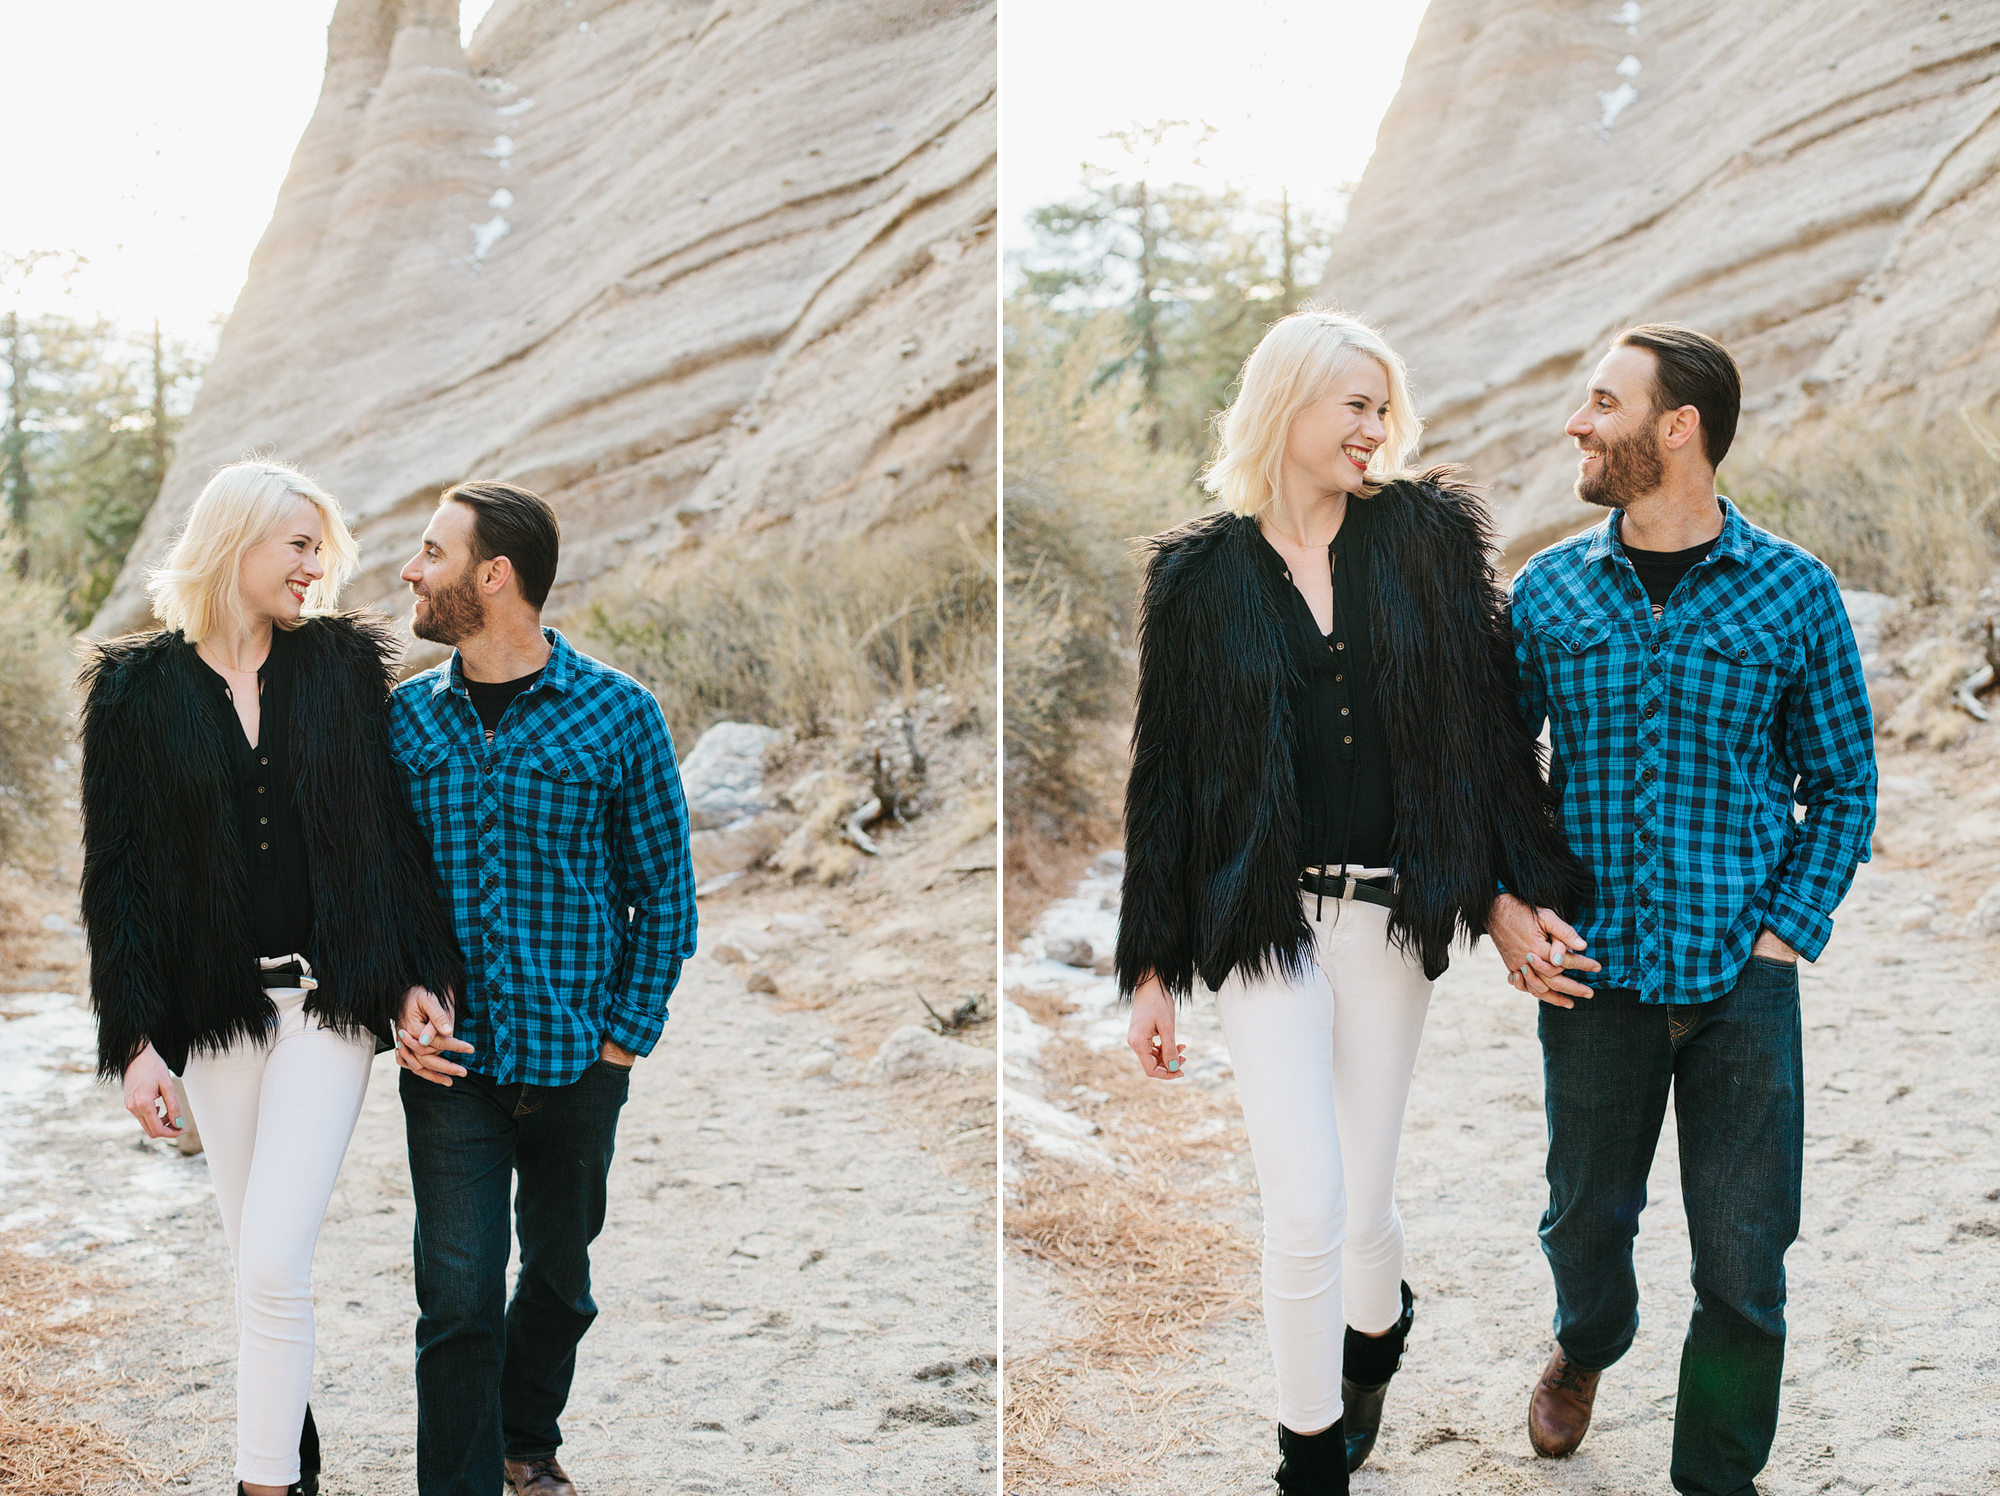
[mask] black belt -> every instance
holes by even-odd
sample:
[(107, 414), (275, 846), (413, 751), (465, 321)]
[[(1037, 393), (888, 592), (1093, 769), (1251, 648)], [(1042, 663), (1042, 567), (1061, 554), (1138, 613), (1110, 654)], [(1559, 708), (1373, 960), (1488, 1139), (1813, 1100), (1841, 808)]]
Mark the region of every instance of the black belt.
[(259, 973), (261, 985), (266, 989), (301, 988), (307, 990), (315, 990), (318, 984), (312, 975), (310, 963), (302, 956), (295, 954), (278, 958), (269, 957), (259, 958)]
[(1400, 902), (1399, 877), (1354, 878), (1336, 874), (1323, 875), (1312, 869), (1301, 873), (1299, 881), (1302, 889), (1321, 898), (1364, 902), (1393, 910)]

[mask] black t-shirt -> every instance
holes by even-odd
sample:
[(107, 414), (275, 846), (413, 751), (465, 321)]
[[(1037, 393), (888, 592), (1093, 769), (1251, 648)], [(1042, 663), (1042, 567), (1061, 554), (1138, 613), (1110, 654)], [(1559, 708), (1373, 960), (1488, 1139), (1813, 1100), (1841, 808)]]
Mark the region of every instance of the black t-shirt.
[(1291, 704), (1295, 728), (1293, 759), (1300, 814), (1300, 866), (1391, 866), (1396, 833), (1388, 746), (1376, 703), (1376, 675), (1370, 623), (1369, 544), (1371, 517), (1367, 501), (1351, 497), (1340, 531), (1327, 549), (1333, 584), (1332, 632), (1322, 635), (1307, 603), (1292, 580), (1284, 558), (1265, 540), (1259, 549), (1293, 651), (1294, 675)]
[(1632, 564), (1647, 594), (1655, 618), (1660, 617), (1671, 594), (1687, 572), (1709, 555), (1719, 540), (1719, 535), (1694, 547), (1674, 552), (1657, 552), (1637, 549), (1620, 542), (1625, 554)]
[(525, 676), (501, 683), (480, 682), (465, 678), (464, 683), (472, 703), (480, 719), (487, 741), (491, 741), (508, 706), (515, 698), (533, 688), (539, 680), (542, 670), (538, 669)]
[(230, 774), (234, 816), (247, 874), (251, 931), (257, 957), (306, 953), (312, 938), (313, 910), (291, 748), (294, 707), (295, 642), (288, 630), (274, 627), (270, 652), (258, 671), (261, 688), (259, 743), (253, 748), (247, 740), (224, 678), (197, 655), (204, 677), (214, 687), (208, 696)]

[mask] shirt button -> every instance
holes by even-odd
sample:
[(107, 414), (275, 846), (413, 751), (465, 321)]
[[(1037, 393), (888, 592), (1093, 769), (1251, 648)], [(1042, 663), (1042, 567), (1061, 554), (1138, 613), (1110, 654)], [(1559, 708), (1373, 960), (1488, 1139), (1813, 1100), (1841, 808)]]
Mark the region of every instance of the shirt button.
[(260, 843), (260, 850), (269, 850), (269, 844), (267, 843)]
[(260, 825), (268, 825), (268, 818), (260, 817), (259, 822)]
[(1641, 784), (1647, 784), (1651, 782), (1654, 777), (1654, 770), (1649, 766), (1642, 769), (1639, 776), (1639, 780)]
[(1350, 709), (1346, 707), (1341, 707), (1340, 712), (1341, 716), (1346, 716), (1350, 715)]
[(1351, 735), (1343, 736), (1343, 744), (1350, 744), (1354, 741)]
[(266, 756), (259, 759), (260, 764), (267, 765), (269, 764), (269, 760)]
[(1334, 646), (1336, 650), (1344, 651), (1344, 642), (1337, 642)]
[(266, 793), (265, 786), (260, 784), (257, 788), (257, 792), (260, 794)]
[(1344, 681), (1344, 675), (1337, 672), (1334, 678), (1336, 682), (1340, 682)]
[(1657, 704), (1649, 701), (1642, 709), (1642, 717), (1649, 719), (1654, 715), (1657, 709)]

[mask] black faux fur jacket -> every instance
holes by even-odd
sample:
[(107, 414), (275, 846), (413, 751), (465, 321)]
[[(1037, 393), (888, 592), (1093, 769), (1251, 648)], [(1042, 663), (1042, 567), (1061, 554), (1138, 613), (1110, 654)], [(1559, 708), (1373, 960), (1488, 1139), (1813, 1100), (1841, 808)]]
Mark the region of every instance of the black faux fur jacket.
[[(1257, 521), (1225, 513), (1205, 516), (1153, 540), (1142, 600), (1133, 758), (1126, 800), (1126, 865), (1115, 966), (1124, 994), (1152, 971), (1177, 998), (1189, 995), (1197, 975), (1214, 991), (1232, 971), (1298, 974), (1309, 963), (1313, 937), (1301, 908), (1289, 658), (1281, 618), (1257, 560)], [(1442, 468), (1355, 500), (1372, 506), (1371, 618), (1378, 670), (1378, 703), (1391, 756), (1402, 899), (1389, 924), (1392, 936), (1434, 978), (1444, 970), (1455, 934), (1482, 934), (1497, 879), (1525, 900), (1569, 912), (1589, 889), (1588, 873), (1558, 835), (1537, 744), (1520, 723), (1507, 599), (1491, 565), (1493, 544), (1483, 503)]]
[[(229, 769), (193, 646), (177, 631), (129, 637), (92, 647), (82, 672), (83, 917), (91, 955), (91, 999), (98, 1023), (99, 1073), (115, 1079), (148, 1041), (178, 1074), (190, 1051), (219, 1053), (241, 1038), (262, 1038), (276, 1013), (255, 972), (254, 950), (245, 864), (233, 817)], [(451, 925), (436, 901), (428, 844), (410, 811), (389, 749), (388, 700), (397, 654), (387, 620), (373, 613), (309, 617), (296, 630), (292, 757), (314, 912), (313, 940), (305, 954), (319, 983), (304, 1005), (330, 1027), (390, 1042), (403, 996), (415, 984), (444, 996), (464, 990), (463, 962)]]

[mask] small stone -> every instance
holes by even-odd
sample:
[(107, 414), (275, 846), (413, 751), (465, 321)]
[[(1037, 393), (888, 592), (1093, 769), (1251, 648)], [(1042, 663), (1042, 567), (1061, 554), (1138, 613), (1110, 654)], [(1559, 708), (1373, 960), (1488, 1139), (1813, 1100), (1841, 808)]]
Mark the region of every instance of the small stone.
[(926, 1074), (990, 1071), (995, 1062), (994, 1052), (940, 1037), (927, 1028), (917, 1025), (905, 1025), (892, 1033), (866, 1067), (864, 1078), (871, 1081), (891, 1081), (907, 1079)]
[(748, 991), (775, 995), (778, 989), (776, 980), (769, 969), (760, 965), (751, 968), (745, 979), (745, 986)]
[(1115, 971), (1115, 957), (1109, 954), (1097, 956), (1092, 965), (1092, 969), (1095, 975), (1102, 977), (1113, 975)]
[(1900, 932), (1910, 932), (1927, 929), (1931, 926), (1936, 912), (1926, 905), (1912, 905), (1900, 911), (1896, 918), (1896, 929)]
[(1089, 941), (1081, 938), (1061, 937), (1046, 942), (1044, 948), (1047, 958), (1065, 965), (1087, 969), (1093, 967), (1095, 954)]
[(830, 1072), (834, 1066), (837, 1057), (834, 1051), (822, 1049), (812, 1051), (801, 1057), (797, 1063), (795, 1074), (802, 1079), (824, 1075)]

